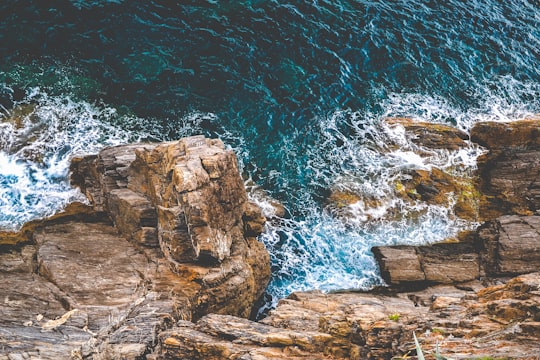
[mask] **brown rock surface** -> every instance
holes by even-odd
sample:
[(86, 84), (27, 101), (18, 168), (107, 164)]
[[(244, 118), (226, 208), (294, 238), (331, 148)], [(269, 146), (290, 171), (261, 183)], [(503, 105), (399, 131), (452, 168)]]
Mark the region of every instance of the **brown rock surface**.
[(512, 276), (537, 271), (540, 266), (540, 216), (522, 216), (513, 215), (502, 217), (482, 225), (469, 241), (465, 241), (454, 243), (442, 243), (426, 246), (408, 246), (374, 247), (372, 250), (380, 266), (381, 274), (388, 284), (403, 286), (420, 285), (425, 286), (429, 283), (456, 283), (470, 281), (486, 275), (491, 277)]
[[(75, 358), (178, 359), (388, 359), (414, 353), (413, 331), (419, 338), (425, 353), (433, 354), (437, 340), (442, 354), (459, 360), (474, 357), (537, 359), (540, 353), (540, 295), (539, 216), (532, 216), (537, 209), (537, 137), (527, 135), (537, 121), (494, 129), (498, 137), (511, 133), (509, 140), (503, 140), (497, 145), (492, 138), (474, 135), (472, 139), (491, 148), (480, 165), (481, 189), (487, 191), (490, 207), (483, 204), (481, 216), (491, 219), (466, 241), (419, 247), (382, 247), (374, 249), (390, 287), (366, 293), (348, 292), (325, 294), (314, 291), (293, 294), (259, 323), (229, 315), (248, 316), (256, 298), (261, 294), (269, 278), (268, 253), (255, 238), (264, 227), (264, 218), (258, 208), (247, 201), (234, 156), (218, 141), (195, 137), (157, 145), (132, 145), (105, 149), (99, 155), (76, 159), (73, 163), (73, 180), (89, 198), (96, 212), (82, 211), (24, 228), (21, 233), (0, 236), (4, 244), (12, 244), (0, 253), (1, 284), (0, 359), (34, 357), (49, 359)], [(439, 201), (449, 192), (470, 191), (447, 182), (447, 174), (432, 173), (413, 176), (408, 191), (424, 201)], [(408, 124), (419, 146), (436, 148), (461, 147), (466, 139), (461, 133), (438, 129), (424, 130)], [(503, 212), (524, 213), (529, 216), (498, 216), (494, 206), (499, 204)], [(103, 212), (110, 216), (117, 228), (107, 222)], [(511, 166), (516, 166), (516, 178), (511, 178)], [(445, 135), (453, 145), (443, 145)], [(421, 290), (411, 292), (410, 284)], [(507, 277), (529, 272), (514, 279)]]
[(488, 222), (481, 226), (478, 232), (478, 240), (481, 251), (480, 253), (484, 271), (487, 275), (496, 276), (514, 275), (537, 271), (540, 265), (540, 216), (522, 216), (511, 215), (501, 217), (496, 220)]
[[(392, 199), (398, 198), (411, 205), (419, 202), (431, 205), (439, 205), (453, 208), (455, 215), (463, 219), (474, 221), (484, 220), (479, 212), (480, 194), (477, 189), (477, 179), (467, 171), (455, 166), (447, 166), (439, 167), (434, 165), (427, 167), (405, 169), (394, 177), (394, 190), (385, 196), (376, 198), (370, 195), (342, 189), (338, 186), (330, 191), (327, 201), (327, 207), (336, 216), (346, 219), (352, 215), (357, 218), (361, 215), (368, 221), (377, 218), (399, 220), (403, 213)], [(415, 121), (411, 118), (386, 118), (382, 123), (391, 129), (402, 128), (403, 134), (408, 142), (407, 149), (424, 158), (429, 157), (439, 158), (471, 147), (468, 134), (456, 128), (442, 124)], [(411, 218), (422, 215), (426, 210), (421, 209), (409, 212)], [(391, 141), (385, 151), (398, 149), (401, 144), (396, 144)], [(360, 204), (352, 212), (350, 206), (354, 204)], [(376, 217), (371, 216), (376, 213)]]
[(478, 278), (480, 269), (479, 252), (472, 244), (462, 243), (442, 243), (429, 246), (408, 246), (374, 247), (372, 250), (379, 264), (383, 279), (389, 284), (401, 286), (425, 286), (430, 283), (451, 284), (474, 280)]
[(25, 225), (19, 233), (1, 233), (3, 247), (0, 253), (0, 289), (2, 294), (0, 326), (0, 358), (81, 359), (142, 359), (155, 347), (158, 334), (179, 320), (194, 320), (210, 312), (248, 316), (256, 300), (262, 293), (269, 279), (269, 256), (263, 245), (256, 240), (263, 228), (265, 220), (257, 206), (249, 203), (238, 170), (234, 154), (226, 150), (221, 142), (193, 136), (180, 141), (156, 145), (130, 145), (106, 148), (99, 155), (75, 159), (72, 164), (73, 180), (89, 198), (93, 209), (83, 205), (71, 205), (64, 213)]
[(442, 124), (423, 122), (416, 121), (410, 118), (387, 118), (384, 122), (390, 126), (402, 126), (405, 130), (407, 135), (412, 141), (414, 143), (429, 149), (435, 149), (458, 150), (467, 146), (466, 140), (469, 140), (469, 135), (466, 133), (454, 127)]
[(471, 139), (490, 150), (478, 159), (478, 170), (480, 181), (479, 185), (481, 193), (485, 196), (480, 206), (480, 211), (484, 219), (490, 220), (502, 215), (510, 214), (531, 215), (540, 208), (540, 119), (504, 123), (488, 122), (476, 124), (471, 130)]
[(280, 301), (278, 307), (259, 323), (227, 316), (209, 315), (204, 317), (195, 324), (182, 322), (161, 334), (154, 359), (296, 359), (387, 359), (414, 353), (413, 331), (417, 336), (428, 359), (434, 353), (437, 342), (443, 356), (455, 359), (467, 359), (486, 356), (497, 358), (536, 359), (540, 353), (538, 318), (540, 314), (540, 272), (513, 278), (505, 284), (486, 287), (477, 281), (469, 282), (458, 288), (450, 285), (441, 285), (428, 288), (420, 292), (343, 293), (325, 294), (317, 291), (296, 293)]

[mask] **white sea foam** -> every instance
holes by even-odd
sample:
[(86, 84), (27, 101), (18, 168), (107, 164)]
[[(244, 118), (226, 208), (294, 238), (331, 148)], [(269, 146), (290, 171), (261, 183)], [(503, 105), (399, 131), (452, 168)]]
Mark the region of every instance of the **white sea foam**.
[[(304, 152), (308, 160), (295, 169), (295, 162), (284, 158), (292, 172), (310, 174), (308, 189), (290, 195), (288, 203), (298, 217), (268, 224), (267, 231), (262, 237), (272, 255), (274, 277), (268, 290), (274, 302), (292, 292), (311, 289), (331, 290), (355, 288), (366, 289), (382, 282), (370, 250), (372, 246), (401, 244), (416, 245), (432, 243), (456, 235), (460, 230), (473, 228), (476, 224), (456, 217), (451, 210), (454, 201), (450, 193), (448, 207), (401, 200), (394, 194), (396, 180), (407, 178), (407, 170), (427, 170), (436, 167), (458, 175), (471, 174), (476, 167), (476, 158), (485, 151), (473, 143), (457, 151), (424, 149), (408, 140), (403, 127), (387, 125), (383, 120), (388, 117), (409, 117), (414, 120), (451, 125), (467, 131), (478, 121), (507, 121), (531, 116), (539, 111), (528, 104), (502, 101), (494, 95), (486, 97), (479, 107), (465, 110), (455, 107), (444, 99), (429, 95), (400, 93), (391, 95), (382, 102), (383, 111), (377, 114), (339, 110), (325, 118), (317, 119), (318, 126), (313, 132), (315, 140)], [(345, 217), (338, 218), (310, 195), (317, 189), (335, 189), (360, 194), (361, 198), (349, 206)], [(283, 146), (292, 149), (308, 135), (304, 133), (292, 133), (284, 138)], [(508, 88), (518, 86), (509, 81)], [(389, 212), (400, 216), (387, 216)], [(374, 200), (371, 205), (366, 199)]]
[(75, 101), (67, 97), (50, 97), (45, 93), (36, 88), (30, 91), (24, 103), (18, 104), (15, 109), (27, 108), (18, 114), (19, 120), (9, 119), (18, 111), (5, 112), (0, 120), (0, 211), (0, 228), (15, 229), (27, 221), (37, 217), (48, 216), (59, 210), (68, 203), (75, 200), (84, 200), (81, 194), (69, 185), (68, 176), (70, 158), (75, 154), (83, 154), (95, 152), (104, 146), (118, 144), (138, 139), (138, 135), (111, 124), (117, 116), (116, 110), (110, 107), (91, 104), (83, 101)]

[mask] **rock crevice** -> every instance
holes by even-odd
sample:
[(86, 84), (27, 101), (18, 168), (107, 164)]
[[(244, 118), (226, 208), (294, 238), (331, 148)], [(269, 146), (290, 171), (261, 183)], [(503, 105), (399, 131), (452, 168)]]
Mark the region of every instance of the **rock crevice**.
[(235, 155), (224, 147), (221, 141), (195, 136), (178, 141), (159, 144), (136, 144), (106, 148), (98, 154), (72, 159), (72, 181), (89, 199), (91, 206), (73, 206), (66, 212), (23, 228), (24, 234), (9, 234), (9, 239), (28, 243), (0, 253), (3, 279), (0, 289), (6, 300), (0, 304), (3, 316), (0, 322), (0, 359), (35, 356), (44, 359), (141, 359), (150, 354), (158, 342), (158, 334), (170, 328), (179, 320), (188, 321), (195, 320), (210, 312), (248, 317), (256, 301), (263, 293), (270, 276), (269, 256), (264, 246), (255, 239), (263, 229), (265, 220), (257, 206), (248, 202), (243, 182), (239, 174)]

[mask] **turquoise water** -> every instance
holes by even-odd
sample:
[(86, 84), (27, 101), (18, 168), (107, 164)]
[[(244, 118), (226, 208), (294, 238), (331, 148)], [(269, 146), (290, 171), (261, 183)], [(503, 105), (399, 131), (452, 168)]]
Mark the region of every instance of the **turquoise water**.
[[(540, 112), (540, 9), (536, 1), (294, 1), (285, 3), (277, 1), (34, 1), (3, 1), (0, 5), (0, 200), (0, 227), (13, 229), (30, 219), (49, 214), (82, 195), (70, 188), (67, 178), (69, 158), (75, 154), (95, 152), (104, 146), (132, 141), (162, 141), (198, 133), (220, 137), (238, 154), (247, 184), (258, 188), (250, 195), (270, 213), (269, 196), (283, 203), (287, 210), (286, 218), (269, 223), (261, 239), (272, 253), (273, 279), (266, 298), (269, 304), (295, 290), (314, 289), (368, 288), (381, 282), (369, 248), (374, 245), (404, 243), (416, 244), (437, 241), (471, 225), (452, 216), (446, 208), (402, 203), (393, 197), (394, 182), (404, 176), (405, 169), (437, 167), (470, 171), (480, 150), (472, 146), (460, 153), (432, 152), (426, 159), (412, 155), (415, 148), (400, 132), (384, 126), (383, 117), (404, 116), (431, 122), (445, 123), (467, 131), (476, 121), (514, 119)], [(360, 202), (338, 213), (326, 205), (331, 190), (346, 190), (377, 201), (375, 207)], [(388, 213), (400, 213), (399, 217), (389, 218)]]

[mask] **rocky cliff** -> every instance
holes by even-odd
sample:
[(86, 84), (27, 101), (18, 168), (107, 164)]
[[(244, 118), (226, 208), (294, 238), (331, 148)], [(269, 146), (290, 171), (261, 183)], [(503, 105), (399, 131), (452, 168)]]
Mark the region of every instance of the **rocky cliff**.
[[(471, 132), (472, 139), (489, 150), (480, 158), (478, 171), (469, 178), (457, 178), (437, 168), (412, 175), (405, 187), (415, 191), (414, 201), (440, 202), (452, 195), (459, 197), (454, 210), (458, 216), (485, 221), (477, 230), (461, 234), (458, 241), (453, 240), (430, 246), (408, 246), (380, 247), (372, 249), (389, 286), (366, 293), (348, 292), (329, 293), (309, 292), (295, 293), (280, 302), (267, 318), (257, 323), (228, 316), (209, 314), (195, 323), (184, 321), (161, 333), (155, 358), (208, 359), (382, 359), (415, 357), (414, 332), (419, 338), (427, 358), (434, 358), (437, 345), (441, 354), (456, 359), (486, 358), (540, 359), (540, 230), (537, 183), (540, 178), (538, 135), (540, 122), (527, 120), (513, 123), (479, 123)], [(470, 136), (445, 126), (415, 123), (408, 119), (391, 119), (391, 126), (403, 126), (407, 134), (424, 147), (453, 150), (465, 147)], [(344, 195), (332, 194), (340, 202)]]
[(138, 144), (106, 148), (97, 155), (72, 159), (72, 180), (88, 197), (92, 207), (75, 204), (53, 218), (28, 224), (18, 233), (3, 233), (1, 237), (6, 244), (0, 256), (2, 280), (1, 284), (0, 358), (16, 358), (65, 359), (69, 358), (138, 359), (147, 356), (157, 344), (159, 332), (168, 329), (179, 320), (193, 321), (208, 313), (223, 314), (248, 317), (257, 299), (262, 295), (270, 276), (269, 257), (265, 247), (255, 239), (263, 229), (265, 220), (257, 206), (249, 202), (238, 169), (235, 155), (219, 141), (198, 136), (161, 144)]
[(454, 209), (457, 216), (484, 222), (477, 230), (461, 234), (459, 240), (426, 246), (377, 247), (373, 249), (388, 287), (362, 292), (301, 292), (282, 300), (266, 319), (256, 322), (246, 319), (269, 279), (269, 255), (255, 237), (262, 232), (265, 220), (257, 206), (248, 201), (234, 155), (219, 141), (198, 136), (161, 144), (135, 144), (104, 149), (97, 155), (72, 159), (73, 182), (89, 199), (91, 206), (71, 204), (64, 213), (25, 225), (19, 233), (0, 233), (1, 294), (0, 359), (26, 358), (63, 359), (369, 359), (414, 358), (413, 332), (417, 335), (428, 358), (432, 358), (437, 345), (441, 354), (458, 359), (483, 357), (529, 359), (540, 359), (540, 205), (539, 120), (476, 124), (469, 135), (445, 126), (416, 123), (408, 119), (392, 119), (389, 126), (403, 126), (405, 133), (424, 147), (453, 151), (465, 147), (471, 139), (487, 149), (479, 160), (477, 173), (465, 180), (436, 168), (411, 174), (399, 195), (409, 197), (413, 201), (440, 202), (458, 194)]

